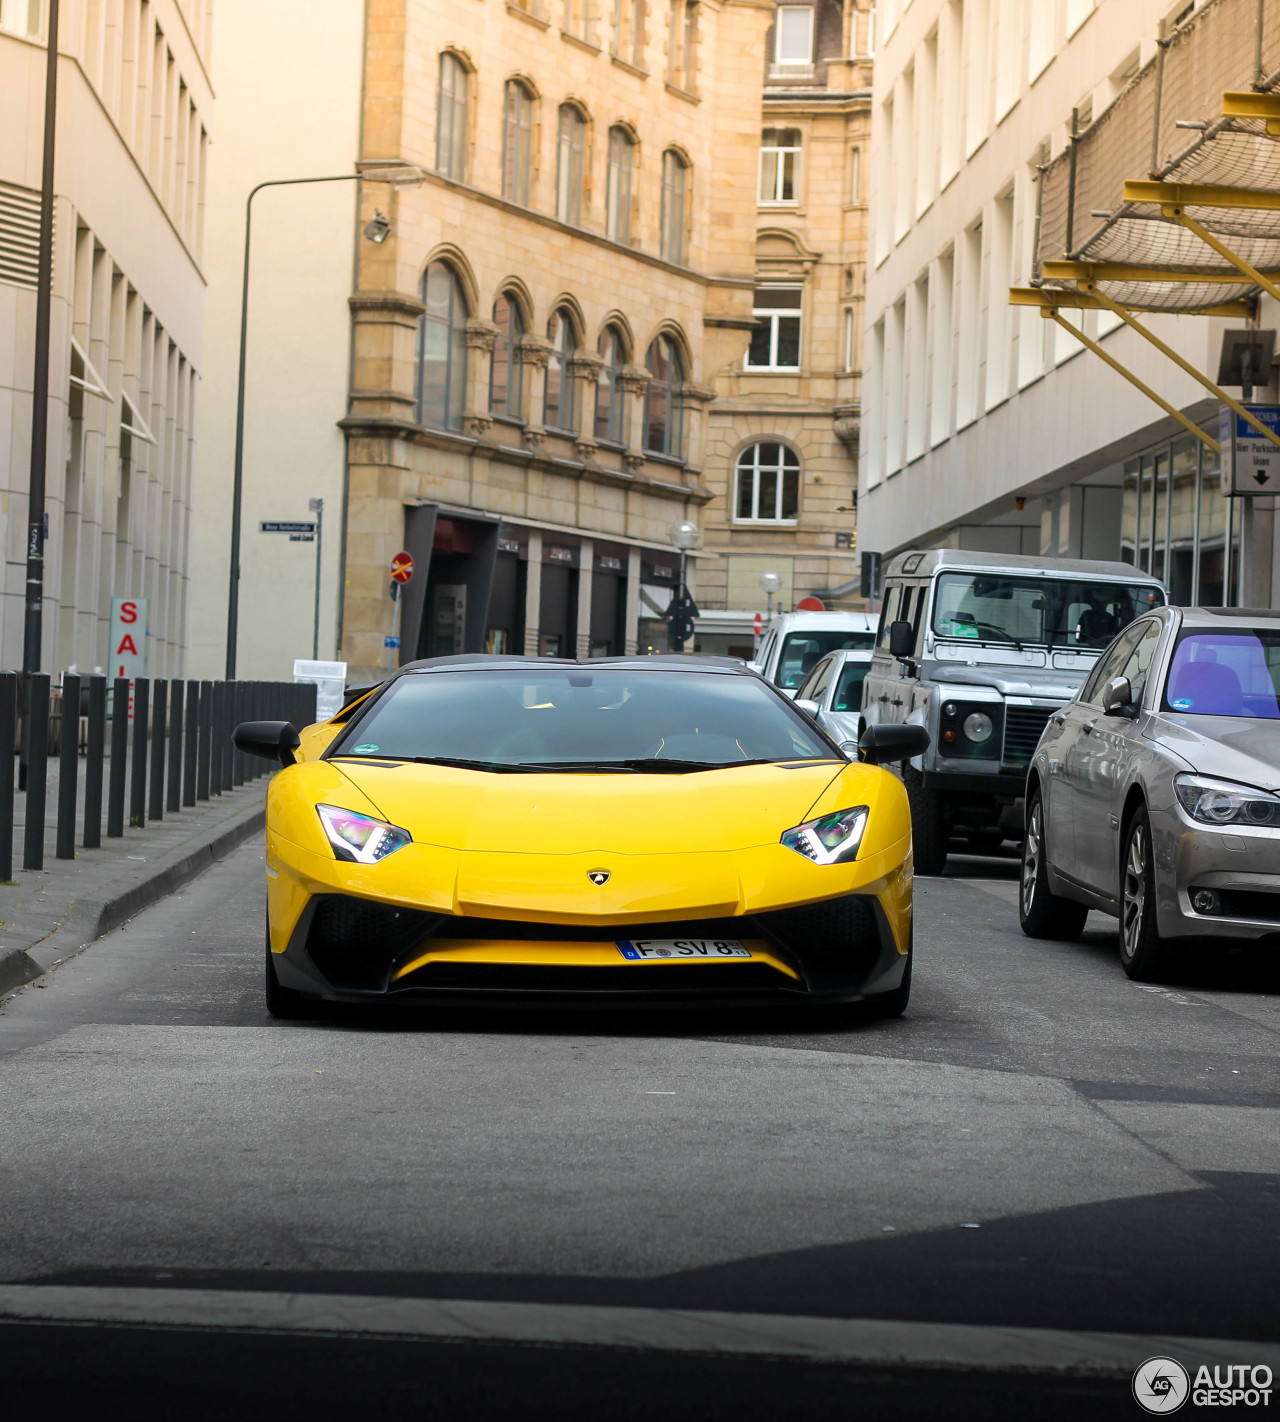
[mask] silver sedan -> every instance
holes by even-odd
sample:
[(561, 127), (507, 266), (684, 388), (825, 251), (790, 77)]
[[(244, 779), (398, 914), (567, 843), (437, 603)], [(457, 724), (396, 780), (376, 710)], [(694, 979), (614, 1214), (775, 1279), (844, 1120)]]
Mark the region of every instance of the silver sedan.
[(829, 653), (816, 663), (797, 690), (795, 704), (812, 717), (827, 734), (851, 754), (856, 750), (862, 701), (862, 688), (874, 654), (868, 649), (841, 649)]
[(1280, 943), (1280, 615), (1243, 609), (1184, 609), (1166, 606), (1131, 623), (1106, 650), (1075, 699), (1050, 719), (1029, 768), (1020, 906), (1022, 931), (1037, 939), (1078, 937), (1090, 907), (1120, 918), (1120, 959), (1130, 978), (1159, 979), (1178, 941), (1212, 938)]

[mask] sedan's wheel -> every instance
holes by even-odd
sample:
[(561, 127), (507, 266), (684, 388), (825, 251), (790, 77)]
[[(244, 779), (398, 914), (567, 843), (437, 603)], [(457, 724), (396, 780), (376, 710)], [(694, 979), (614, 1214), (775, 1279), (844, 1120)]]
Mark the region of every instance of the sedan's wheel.
[(942, 798), (937, 791), (925, 788), (919, 773), (907, 765), (902, 776), (907, 791), (912, 827), (914, 870), (923, 875), (940, 875), (947, 863), (949, 832), (946, 810)]
[(1019, 916), (1023, 933), (1034, 938), (1069, 940), (1077, 939), (1083, 931), (1088, 913), (1087, 906), (1051, 893), (1048, 884), (1045, 845), (1045, 819), (1041, 794), (1035, 792), (1027, 807), (1019, 901)]
[(1121, 867), (1120, 953), (1122, 967), (1130, 978), (1140, 981), (1158, 981), (1168, 964), (1168, 949), (1158, 934), (1151, 831), (1147, 812), (1140, 808), (1134, 814), (1128, 827)]
[(268, 921), (265, 966), (265, 1003), (268, 1014), (277, 1019), (291, 1019), (305, 1015), (305, 998), (296, 990), (285, 988), (279, 983), (270, 944), (270, 930)]

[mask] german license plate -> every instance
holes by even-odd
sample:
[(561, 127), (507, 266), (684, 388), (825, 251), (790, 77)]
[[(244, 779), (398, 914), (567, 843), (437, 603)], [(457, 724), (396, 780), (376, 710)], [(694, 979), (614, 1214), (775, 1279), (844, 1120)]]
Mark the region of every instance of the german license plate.
[(734, 940), (618, 940), (616, 945), (623, 958), (632, 961), (663, 960), (681, 960), (750, 959), (753, 955), (741, 942)]

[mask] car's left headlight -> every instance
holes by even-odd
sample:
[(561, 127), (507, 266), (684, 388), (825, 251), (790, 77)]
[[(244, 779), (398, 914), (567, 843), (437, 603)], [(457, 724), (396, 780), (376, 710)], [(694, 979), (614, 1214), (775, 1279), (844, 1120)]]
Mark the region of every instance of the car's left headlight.
[(824, 816), (786, 831), (781, 835), (781, 843), (820, 865), (830, 865), (855, 860), (865, 829), (869, 812), (867, 806), (860, 806)]
[(368, 864), (377, 863), (400, 848), (412, 842), (410, 834), (405, 830), (365, 815), (328, 805), (317, 804), (317, 811), (336, 858), (349, 862)]
[(1178, 774), (1174, 780), (1174, 790), (1184, 810), (1197, 822), (1214, 826), (1245, 825), (1280, 827), (1280, 797), (1263, 789), (1193, 774)]

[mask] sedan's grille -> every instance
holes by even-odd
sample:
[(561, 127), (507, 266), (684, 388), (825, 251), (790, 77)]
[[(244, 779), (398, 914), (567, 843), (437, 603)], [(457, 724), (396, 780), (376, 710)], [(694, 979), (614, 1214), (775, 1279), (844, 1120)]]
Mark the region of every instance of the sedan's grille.
[(1003, 763), (1021, 766), (1028, 766), (1044, 729), (1055, 707), (1034, 707), (1006, 704)]

